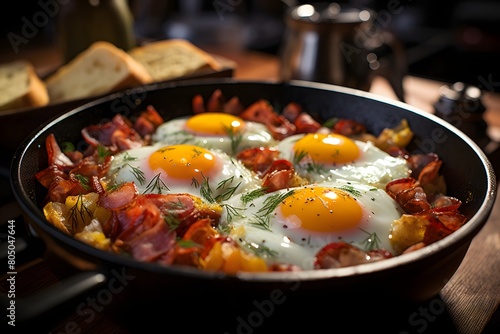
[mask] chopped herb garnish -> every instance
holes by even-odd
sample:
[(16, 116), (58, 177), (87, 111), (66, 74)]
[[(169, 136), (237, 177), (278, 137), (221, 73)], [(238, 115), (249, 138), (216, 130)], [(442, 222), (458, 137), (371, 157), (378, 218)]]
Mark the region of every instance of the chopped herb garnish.
[(241, 201), (245, 204), (250, 202), (261, 196), (265, 195), (267, 192), (267, 188), (259, 188), (246, 193), (244, 193), (241, 197)]
[(286, 192), (274, 194), (270, 196), (264, 200), (263, 206), (257, 213), (257, 215), (264, 215), (268, 216), (269, 215), (277, 208), (279, 204), (285, 200), (288, 197), (294, 194), (295, 190), (290, 190)]
[(105, 158), (112, 155), (112, 152), (109, 150), (103, 145), (99, 144), (97, 147), (97, 151), (98, 157), (99, 162), (103, 162), (104, 158)]
[(266, 246), (252, 242), (247, 242), (246, 240), (242, 240), (240, 239), (239, 241), (240, 245), (251, 251), (256, 255), (260, 257), (274, 257), (278, 255), (277, 251), (273, 250)]
[[(311, 159), (307, 159), (305, 158), (309, 157), (309, 153), (304, 151), (300, 151), (295, 153), (292, 159), (292, 162), (295, 167), (299, 167), (304, 168), (304, 166), (300, 166), (305, 164), (305, 168), (308, 173), (323, 174), (326, 170), (322, 164), (316, 162)], [(305, 162), (301, 161), (305, 160)]]
[(348, 185), (344, 185), (340, 187), (340, 189), (350, 194), (355, 197), (359, 197), (361, 196), (361, 192), (353, 187)]
[(200, 191), (200, 196), (204, 199), (210, 203), (214, 203), (217, 201), (216, 200), (213, 196), (213, 191), (210, 186), (209, 183), (209, 178), (205, 178), (203, 175), (203, 180), (201, 184)]
[(254, 220), (250, 220), (249, 223), (251, 225), (259, 228), (265, 230), (271, 231), (270, 226), (270, 217), (269, 215), (265, 216), (254, 215)]
[(134, 166), (130, 164), (127, 164), (128, 167), (130, 167), (132, 173), (137, 180), (141, 185), (145, 183), (145, 181), (146, 181), (144, 172), (137, 167)]
[(196, 241), (190, 240), (186, 240), (180, 239), (178, 240), (177, 240), (176, 244), (182, 248), (194, 248), (192, 247), (201, 248), (202, 246), (200, 244), (195, 242)]
[(282, 202), (288, 197), (294, 194), (294, 190), (290, 190), (286, 192), (274, 194), (268, 197), (264, 200), (263, 205), (258, 211), (257, 213), (253, 215), (255, 219), (250, 222), (250, 224), (259, 228), (267, 230), (270, 230), (270, 221), (271, 215), (281, 202)]
[(78, 181), (81, 185), (84, 190), (88, 191), (92, 190), (91, 189), (88, 178), (80, 174), (74, 174), (74, 176)]
[(219, 183), (216, 189), (217, 190), (224, 190), (224, 191), (214, 199), (218, 202), (227, 200), (231, 198), (234, 194), (236, 190), (241, 184), (241, 182), (239, 182), (236, 186), (225, 188), (227, 183), (230, 186), (234, 179), (234, 176), (220, 182)]
[(293, 165), (298, 166), (296, 165), (300, 165), (300, 163), (304, 158), (308, 156), (308, 153), (304, 151), (300, 151), (295, 153), (292, 159)]
[(72, 206), (69, 210), (69, 220), (70, 220), (73, 231), (78, 231), (79, 229), (79, 225), (78, 227), (79, 221), (79, 219), (82, 223), (86, 221), (86, 217), (92, 218), (92, 212), (85, 204), (83, 199), (83, 195), (78, 195), (77, 198), (75, 205)]
[(125, 152), (125, 154), (123, 156), (123, 162), (134, 161), (135, 161), (139, 158), (130, 155), (129, 152)]
[(148, 184), (144, 193), (152, 193), (163, 194), (161, 193), (166, 192), (170, 191), (170, 190), (166, 184), (165, 184), (161, 178), (161, 173), (157, 173), (153, 178)]
[(332, 118), (331, 118), (325, 121), (322, 125), (324, 127), (331, 129), (339, 120), (339, 118), (334, 117)]
[(70, 142), (63, 142), (62, 144), (62, 148), (61, 148), (64, 153), (68, 152), (72, 152), (75, 151), (75, 146)]
[(235, 217), (242, 217), (240, 211), (245, 210), (242, 208), (237, 208), (228, 204), (221, 204), (221, 206), (226, 208), (227, 218), (227, 222), (230, 223), (233, 219)]
[(379, 244), (380, 240), (375, 232), (374, 233), (370, 233), (365, 230), (361, 229), (364, 232), (369, 235), (363, 240), (364, 250), (367, 251), (373, 250), (379, 248)]
[(164, 216), (164, 220), (167, 224), (169, 228), (169, 230), (174, 230), (178, 228), (181, 222), (177, 217), (176, 215), (171, 213), (172, 212), (167, 212)]
[(231, 142), (231, 146), (232, 154), (236, 154), (237, 151), (239, 146), (241, 143), (243, 138), (241, 134), (242, 133), (235, 133), (234, 128), (232, 127), (225, 127), (225, 130)]

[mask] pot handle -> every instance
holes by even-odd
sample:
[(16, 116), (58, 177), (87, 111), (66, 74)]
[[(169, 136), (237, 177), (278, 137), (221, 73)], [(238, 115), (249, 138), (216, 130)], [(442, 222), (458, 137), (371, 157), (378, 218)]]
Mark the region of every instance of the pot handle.
[[(78, 300), (78, 296), (104, 285), (107, 281), (107, 277), (102, 273), (95, 271), (80, 272), (62, 279), (59, 284), (54, 284), (32, 294), (25, 296), (19, 298), (19, 290), (15, 287), (16, 276), (31, 266), (35, 265), (41, 261), (39, 254), (43, 254), (45, 247), (41, 241), (28, 236), (21, 236), (17, 235), (15, 241), (16, 250), (15, 265), (15, 271), (7, 271), (3, 280), (6, 284), (6, 291), (0, 294), (0, 304), (2, 309), (7, 310), (7, 318), (9, 318), (9, 310), (13, 311), (15, 321), (16, 325), (22, 326), (53, 313), (62, 311), (62, 307), (66, 306), (72, 301)], [(0, 245), (0, 256), (3, 263), (8, 263), (9, 259), (8, 246), (9, 242), (2, 242)]]
[(378, 75), (386, 79), (393, 89), (398, 99), (403, 102), (405, 101), (404, 94), (403, 81), (404, 77), (407, 73), (407, 56), (403, 44), (390, 32), (385, 31), (380, 34), (382, 40), (382, 44), (374, 48), (371, 56), (368, 60), (373, 70), (373, 74), (374, 76)]

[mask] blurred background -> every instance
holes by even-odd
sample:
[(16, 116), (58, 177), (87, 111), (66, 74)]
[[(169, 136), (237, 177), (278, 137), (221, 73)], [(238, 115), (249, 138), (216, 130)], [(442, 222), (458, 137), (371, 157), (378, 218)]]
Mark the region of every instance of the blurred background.
[[(392, 32), (403, 44), (408, 56), (408, 70), (409, 74), (451, 83), (461, 81), (500, 92), (500, 78), (498, 61), (500, 57), (500, 2), (495, 0), (353, 0), (338, 2), (370, 7), (380, 14), (379, 28)], [(279, 54), (282, 45), (285, 26), (283, 18), (287, 9), (294, 5), (308, 3), (304, 1), (279, 0), (181, 0), (125, 0), (133, 17), (133, 30), (138, 43), (150, 40), (170, 38), (186, 38), (201, 47), (222, 47), (228, 50), (253, 50), (271, 54)], [(1, 60), (22, 56), (26, 49), (41, 46), (58, 46), (57, 38), (58, 32), (57, 25), (58, 17), (73, 2), (84, 2), (84, 0), (19, 0), (16, 9), (2, 10), (0, 20), (2, 33)], [(25, 22), (36, 23), (34, 32), (29, 30)], [(115, 0), (87, 0), (90, 4)], [(11, 46), (16, 42), (17, 50)], [(30, 38), (23, 39), (28, 33)]]

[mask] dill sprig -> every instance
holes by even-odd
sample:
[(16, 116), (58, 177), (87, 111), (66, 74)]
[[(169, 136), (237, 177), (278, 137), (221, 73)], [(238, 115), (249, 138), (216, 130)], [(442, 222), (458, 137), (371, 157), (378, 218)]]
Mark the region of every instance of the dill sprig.
[(262, 208), (261, 207), (257, 213), (257, 215), (262, 216), (267, 216), (271, 214), (277, 207), (281, 202), (282, 202), (288, 197), (294, 194), (295, 190), (289, 190), (289, 191), (282, 193), (277, 193), (272, 195), (265, 199)]
[(306, 170), (308, 173), (323, 174), (326, 170), (326, 169), (322, 164), (312, 161), (310, 162), (309, 163), (308, 161)]
[(238, 148), (241, 143), (243, 138), (241, 133), (237, 132), (235, 132), (233, 127), (224, 127), (227, 135), (229, 138), (231, 142), (231, 146), (232, 154), (234, 154), (237, 152)]
[(361, 196), (361, 192), (353, 187), (349, 185), (344, 185), (339, 188), (339, 189), (344, 191), (350, 194), (355, 197), (359, 197)]
[(129, 152), (125, 152), (122, 159), (123, 161), (124, 162), (135, 161), (139, 158), (130, 155)]
[(221, 223), (215, 228), (223, 234), (225, 235), (229, 235), (231, 231), (232, 227), (232, 225), (228, 223)]
[(243, 209), (245, 208), (237, 208), (233, 206), (226, 203), (222, 204), (221, 205), (221, 206), (226, 208), (227, 217), (227, 221), (228, 223), (232, 222), (233, 218), (236, 217), (242, 217), (241, 211), (245, 210)]
[(305, 151), (298, 151), (300, 152), (295, 152), (292, 159), (293, 165), (298, 166), (303, 159), (309, 155), (310, 154)]
[(61, 148), (63, 152), (64, 153), (71, 152), (75, 151), (75, 147), (73, 143), (69, 142), (63, 142), (61, 146), (62, 146)]
[(277, 193), (270, 196), (265, 199), (261, 208), (257, 212), (257, 213), (253, 215), (255, 220), (253, 220), (249, 223), (252, 225), (265, 230), (270, 230), (270, 221), (271, 215), (278, 206), (288, 197), (294, 194), (294, 190), (290, 190), (283, 193)]
[(193, 148), (193, 154), (192, 158), (195, 158), (202, 154), (202, 151), (198, 150), (197, 148)]
[(169, 187), (165, 184), (161, 178), (161, 173), (157, 173), (151, 180), (148, 184), (144, 192), (145, 193), (153, 193), (162, 194), (162, 192), (166, 192), (170, 191)]
[(200, 196), (208, 202), (210, 203), (214, 203), (217, 201), (216, 200), (213, 196), (213, 191), (210, 186), (209, 183), (209, 178), (205, 178), (203, 175), (203, 179), (200, 188)]
[(176, 245), (182, 248), (194, 248), (192, 247), (200, 248), (203, 246), (199, 244), (192, 240), (187, 240), (179, 239), (176, 241)]
[(257, 256), (265, 258), (274, 257), (278, 255), (278, 252), (264, 245), (246, 241), (247, 240), (239, 239), (239, 244), (243, 247), (249, 250)]
[(234, 176), (232, 176), (227, 179), (220, 181), (215, 189), (224, 191), (218, 195), (214, 197), (214, 192), (209, 183), (209, 179), (202, 174), (203, 179), (201, 183), (195, 178), (192, 179), (191, 185), (196, 188), (200, 188), (200, 196), (208, 202), (211, 203), (218, 203), (222, 201), (226, 200), (232, 197), (237, 189), (241, 185), (241, 181), (235, 186), (225, 187), (231, 185), (234, 180)]
[(332, 117), (334, 118), (331, 118), (325, 121), (322, 125), (324, 127), (328, 128), (332, 128), (339, 120), (340, 119), (336, 117)]
[(169, 230), (173, 230), (177, 229), (180, 225), (181, 222), (176, 215), (169, 212), (167, 212), (164, 216), (164, 220), (168, 226)]
[(69, 214), (69, 220), (70, 220), (73, 231), (78, 231), (79, 229), (79, 219), (83, 224), (86, 220), (86, 216), (92, 218), (93, 213), (92, 212), (85, 204), (83, 198), (83, 194), (82, 196), (81, 194), (77, 196), (76, 203), (70, 208), (68, 212)]
[(242, 203), (246, 204), (256, 199), (257, 198), (262, 196), (266, 194), (267, 192), (267, 188), (259, 188), (243, 194), (242, 193), (241, 199)]
[(179, 198), (176, 202), (170, 202), (166, 203), (167, 205), (166, 210), (164, 210), (164, 220), (167, 224), (169, 228), (169, 230), (173, 230), (177, 229), (180, 225), (182, 221), (178, 218), (177, 214), (172, 213), (172, 212), (176, 212), (177, 210), (181, 210), (186, 207), (185, 206)]
[(365, 251), (369, 251), (371, 250), (378, 249), (380, 240), (376, 233), (370, 233), (367, 231), (363, 229), (360, 230), (369, 235), (362, 241), (364, 248)]
[(215, 201), (219, 202), (227, 200), (232, 197), (237, 189), (241, 184), (241, 180), (236, 186), (234, 186), (226, 188), (226, 185), (231, 185), (234, 179), (234, 175), (229, 178), (221, 181), (217, 186), (216, 190), (224, 190), (220, 195), (216, 196)]
[(111, 192), (116, 190), (122, 187), (124, 183), (125, 182), (120, 182), (122, 183), (117, 183), (113, 184), (106, 188), (106, 191)]
[(91, 189), (88, 178), (80, 174), (74, 174), (74, 176), (78, 181), (81, 185), (83, 189), (87, 191), (91, 190)]
[(97, 152), (98, 160), (99, 162), (103, 162), (104, 159), (109, 156), (112, 155), (111, 151), (107, 149), (104, 145), (99, 144), (97, 147)]
[(251, 225), (264, 230), (272, 231), (270, 227), (270, 216), (260, 216), (256, 214), (255, 213), (253, 220), (250, 220), (249, 223)]
[(134, 166), (130, 164), (127, 164), (127, 165), (131, 170), (132, 173), (137, 180), (141, 185), (145, 183), (145, 181), (146, 181), (144, 172), (137, 167)]
[[(299, 151), (301, 152), (296, 152), (292, 158), (292, 162), (295, 167), (299, 167), (304, 168), (304, 164), (307, 172), (310, 173), (321, 174), (325, 172), (326, 171), (325, 167), (321, 164), (316, 162), (311, 159), (307, 159), (305, 158), (309, 157), (309, 153), (305, 151)], [(305, 160), (305, 162), (301, 161)]]

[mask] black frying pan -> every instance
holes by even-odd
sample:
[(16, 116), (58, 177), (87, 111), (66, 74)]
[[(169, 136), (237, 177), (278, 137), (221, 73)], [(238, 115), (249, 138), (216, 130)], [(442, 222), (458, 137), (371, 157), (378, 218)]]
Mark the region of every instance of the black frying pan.
[[(438, 297), (438, 293), (458, 268), (472, 240), (487, 220), (496, 196), (496, 179), (489, 162), (481, 150), (461, 132), (441, 119), (398, 102), (392, 102), (367, 93), (330, 85), (301, 82), (282, 83), (268, 82), (240, 82), (229, 79), (208, 80), (163, 84), (133, 89), (106, 97), (77, 108), (43, 125), (21, 144), (14, 156), (11, 172), (13, 191), (31, 227), (47, 246), (53, 268), (69, 283), (50, 295), (53, 299), (31, 298), (24, 313), (19, 307), (18, 319), (31, 321), (47, 311), (44, 303), (53, 302), (55, 307), (71, 299), (74, 312), (89, 296), (101, 301), (102, 311), (133, 330), (146, 330), (149, 325), (163, 326), (167, 331), (176, 322), (197, 330), (211, 329), (230, 332), (254, 333), (273, 329), (294, 330), (300, 323), (317, 328), (337, 329), (343, 324), (357, 330), (383, 329), (387, 332), (413, 329), (407, 319), (416, 306)], [(35, 173), (46, 166), (45, 137), (54, 132), (59, 142), (70, 141), (76, 144), (83, 142), (80, 133), (82, 126), (108, 120), (117, 112), (133, 117), (151, 103), (167, 119), (190, 114), (193, 95), (200, 94), (207, 98), (218, 88), (227, 97), (238, 96), (245, 106), (260, 98), (269, 100), (278, 110), (291, 101), (297, 102), (319, 120), (325, 120), (333, 116), (356, 119), (366, 125), (370, 132), (377, 134), (385, 127), (394, 127), (405, 117), (416, 136), (408, 149), (412, 152), (436, 152), (444, 162), (441, 171), (447, 180), (449, 194), (463, 200), (461, 210), (469, 219), (466, 225), (450, 236), (421, 250), (388, 260), (356, 267), (297, 273), (245, 274), (235, 277), (178, 267), (167, 267), (138, 262), (113, 254), (97, 250), (64, 234), (45, 221), (40, 205), (45, 193), (34, 177)]]

